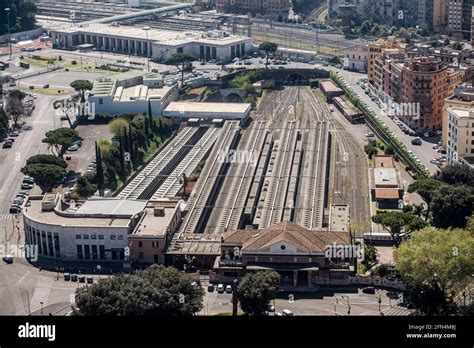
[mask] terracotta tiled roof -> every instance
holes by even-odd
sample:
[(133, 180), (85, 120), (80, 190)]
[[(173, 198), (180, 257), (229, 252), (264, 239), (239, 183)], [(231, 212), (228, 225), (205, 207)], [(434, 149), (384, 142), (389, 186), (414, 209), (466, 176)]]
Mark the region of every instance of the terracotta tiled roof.
[(260, 230), (235, 230), (224, 232), (223, 239), (223, 243), (240, 244), (242, 251), (260, 251), (269, 248), (270, 246), (283, 241), (293, 245), (301, 251), (310, 253), (317, 252), (324, 252), (326, 246), (334, 242), (338, 244), (347, 244), (351, 241), (349, 232), (340, 232), (323, 230), (319, 231), (309, 230), (291, 222), (281, 222)]
[(376, 189), (375, 192), (376, 199), (399, 199), (400, 197), (399, 190), (397, 189), (385, 188), (387, 189)]

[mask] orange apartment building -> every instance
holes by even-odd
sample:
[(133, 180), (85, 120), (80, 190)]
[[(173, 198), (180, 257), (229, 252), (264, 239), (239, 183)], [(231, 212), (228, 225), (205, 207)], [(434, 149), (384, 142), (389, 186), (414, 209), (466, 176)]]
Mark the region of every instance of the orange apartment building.
[(269, 15), (272, 17), (277, 18), (279, 14), (283, 15), (287, 14), (290, 6), (289, 0), (216, 0), (215, 5), (217, 12), (224, 13), (238, 13), (245, 14), (249, 12), (253, 14)]
[(442, 125), (442, 118), (444, 101), (454, 90), (459, 81), (459, 73), (446, 67), (439, 58), (432, 56), (426, 57), (416, 57), (407, 59), (403, 67), (402, 76), (403, 81), (402, 90), (402, 102), (407, 104), (416, 103), (420, 104), (420, 115), (402, 115), (402, 120), (414, 129), (431, 131), (441, 129)]

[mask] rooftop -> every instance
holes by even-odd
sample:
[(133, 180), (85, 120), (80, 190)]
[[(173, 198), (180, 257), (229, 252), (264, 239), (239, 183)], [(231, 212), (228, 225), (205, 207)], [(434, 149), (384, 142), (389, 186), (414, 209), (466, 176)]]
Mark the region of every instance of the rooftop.
[(376, 188), (383, 187), (398, 187), (398, 182), (397, 178), (396, 169), (394, 168), (373, 168), (375, 183)]
[(125, 228), (129, 226), (133, 213), (138, 212), (140, 203), (144, 209), (145, 202), (139, 201), (129, 201), (123, 200), (121, 204), (118, 202), (111, 202), (105, 198), (101, 205), (98, 201), (88, 201), (75, 212), (42, 211), (42, 197), (29, 197), (29, 206), (25, 207), (24, 212), (25, 217), (31, 220), (44, 224), (72, 227), (121, 227)]
[(464, 109), (448, 108), (448, 112), (452, 115), (457, 118), (474, 118), (474, 110)]
[(393, 160), (393, 156), (389, 155), (374, 155), (373, 158), (373, 166), (376, 168), (395, 168), (394, 162)]
[[(176, 209), (179, 209), (177, 202), (171, 202), (166, 205), (158, 203), (149, 205), (146, 207), (145, 212), (142, 217), (132, 234), (132, 236), (143, 237), (164, 237), (166, 234), (171, 222), (174, 218)], [(155, 214), (156, 211), (159, 214)]]
[[(215, 45), (228, 44), (241, 41), (243, 37), (231, 35), (222, 31), (213, 31), (206, 33), (199, 31), (193, 31), (179, 32), (175, 31), (152, 28), (147, 31), (148, 41), (161, 44), (178, 45), (196, 41)], [(96, 23), (89, 22), (73, 26), (70, 25), (62, 26), (52, 30), (63, 33), (81, 33), (98, 34), (104, 36), (110, 36), (131, 39), (135, 39), (146, 40), (145, 30), (141, 27), (137, 26)]]
[(245, 103), (221, 103), (199, 102), (171, 102), (164, 111), (167, 112), (192, 113), (206, 113), (210, 112), (215, 113), (248, 113), (251, 107), (251, 104)]
[(281, 222), (260, 230), (233, 230), (225, 232), (222, 238), (223, 243), (242, 245), (241, 250), (244, 252), (250, 252), (263, 251), (269, 248), (273, 245), (279, 242), (284, 241), (295, 246), (299, 252), (318, 253), (324, 252), (327, 246), (335, 243), (344, 245), (350, 243), (350, 233), (347, 231), (321, 231), (309, 230), (290, 222)]

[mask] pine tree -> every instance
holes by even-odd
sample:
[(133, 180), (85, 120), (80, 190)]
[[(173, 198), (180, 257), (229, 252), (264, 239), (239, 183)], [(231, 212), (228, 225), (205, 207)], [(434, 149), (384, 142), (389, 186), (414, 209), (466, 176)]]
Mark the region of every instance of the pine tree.
[(129, 139), (128, 141), (130, 145), (129, 151), (130, 155), (130, 159), (132, 164), (135, 169), (136, 167), (136, 153), (133, 144), (133, 136), (131, 128), (128, 134)]
[(96, 172), (96, 179), (97, 185), (99, 192), (100, 195), (103, 195), (104, 185), (104, 175), (102, 162), (102, 158), (101, 151), (97, 143), (98, 142), (95, 142), (96, 156), (96, 165), (97, 163)]
[(121, 178), (124, 179), (126, 175), (125, 170), (124, 148), (123, 143), (122, 136), (122, 132), (121, 130), (119, 137), (119, 158), (121, 173)]
[(148, 104), (148, 115), (149, 125), (151, 129), (152, 133), (152, 134), (156, 133), (156, 130), (153, 118), (151, 105), (151, 101), (149, 99)]

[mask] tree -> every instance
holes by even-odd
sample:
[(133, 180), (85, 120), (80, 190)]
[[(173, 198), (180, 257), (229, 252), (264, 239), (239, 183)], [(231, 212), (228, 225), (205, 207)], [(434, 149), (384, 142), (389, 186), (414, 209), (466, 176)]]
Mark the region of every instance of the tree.
[(49, 131), (45, 134), (45, 138), (41, 141), (48, 144), (50, 149), (54, 152), (55, 151), (58, 157), (62, 158), (63, 155), (67, 148), (73, 145), (74, 141), (78, 139), (79, 133), (75, 130), (68, 128), (62, 127), (64, 128), (60, 128), (53, 130)]
[(41, 154), (37, 155), (35, 155), (27, 159), (26, 164), (27, 165), (40, 164), (44, 164), (55, 165), (63, 168), (67, 168), (67, 164), (64, 160), (53, 155)]
[(10, 90), (7, 95), (5, 106), (5, 111), (9, 117), (11, 117), (14, 123), (14, 127), (17, 127), (19, 117), (24, 114), (24, 109), (23, 100), (26, 96), (26, 94), (19, 90)]
[(408, 192), (412, 193), (414, 192), (418, 193), (427, 204), (427, 207), (425, 219), (428, 220), (433, 193), (440, 188), (444, 184), (438, 180), (430, 178), (422, 178), (416, 180), (410, 184), (408, 188)]
[(444, 185), (437, 190), (433, 195), (431, 206), (432, 206), (433, 225), (438, 228), (463, 227), (466, 225), (467, 217), (471, 215), (473, 211), (474, 193), (473, 187), (461, 186)]
[(180, 72), (181, 74), (181, 85), (183, 85), (184, 81), (184, 71), (186, 70), (186, 66), (196, 59), (194, 56), (187, 53), (175, 53), (169, 58), (164, 61), (164, 64), (169, 65), (175, 65)]
[(360, 33), (364, 35), (368, 34), (371, 28), (371, 23), (367, 20), (366, 20), (361, 24), (360, 29)]
[(413, 232), (425, 227), (426, 227), (427, 223), (420, 218), (409, 213), (402, 212), (398, 211), (377, 211), (376, 215), (372, 216), (372, 222), (379, 224), (388, 232), (389, 232), (393, 240), (397, 246), (401, 243), (401, 238), (402, 228), (407, 233)]
[(393, 155), (394, 153), (394, 148), (390, 145), (389, 145), (385, 148), (384, 153), (386, 155)]
[(96, 162), (97, 165), (96, 170), (96, 177), (97, 187), (102, 197), (103, 194), (105, 178), (104, 180), (104, 174), (102, 161), (102, 157), (100, 148), (97, 143), (98, 142), (95, 142), (95, 146)]
[(78, 194), (82, 197), (86, 198), (92, 196), (97, 190), (97, 185), (94, 183), (96, 179), (96, 174), (92, 172), (91, 172), (81, 175), (77, 180), (77, 186), (76, 190)]
[(204, 292), (200, 286), (196, 286), (188, 274), (183, 273), (172, 267), (166, 267), (159, 265), (153, 265), (142, 271), (128, 275), (123, 274), (110, 277), (88, 287), (77, 288), (74, 315), (95, 316), (157, 316), (180, 317), (193, 315), (202, 309)]
[[(8, 23), (10, 23), (10, 32), (13, 33), (35, 29), (35, 14), (37, 10), (36, 5), (32, 1), (24, 0), (2, 0), (0, 8), (0, 36), (8, 33)], [(7, 7), (11, 10), (8, 12), (3, 10)], [(9, 20), (7, 19), (7, 15), (9, 16)]]
[(419, 288), (427, 286), (435, 289), (439, 288), (447, 299), (455, 292), (469, 283), (472, 272), (474, 268), (474, 235), (468, 231), (459, 229), (449, 230), (443, 230), (430, 227), (417, 232), (409, 240), (402, 242), (398, 249), (394, 251), (394, 257), (396, 268), (400, 273), (404, 280), (412, 287)]
[(123, 117), (119, 117), (114, 119), (108, 124), (108, 128), (111, 133), (116, 137), (117, 137), (123, 134), (124, 130), (128, 130), (129, 128), (129, 121)]
[(435, 174), (434, 178), (443, 182), (447, 184), (454, 185), (465, 185), (469, 186), (474, 187), (474, 170), (469, 166), (462, 164), (456, 164), (452, 165), (449, 165), (443, 168)]
[(88, 80), (76, 80), (72, 82), (71, 82), (70, 86), (77, 92), (79, 93), (81, 97), (80, 101), (81, 105), (81, 110), (80, 115), (84, 117), (84, 104), (86, 100), (85, 97), (85, 92), (89, 90), (92, 90), (93, 86), (92, 82)]
[(268, 69), (269, 59), (269, 55), (274, 53), (276, 52), (278, 48), (278, 44), (268, 41), (264, 42), (262, 42), (259, 46), (259, 50), (264, 52), (266, 57), (266, 66)]
[(30, 176), (34, 179), (36, 184), (40, 187), (43, 193), (48, 192), (54, 187), (56, 183), (65, 177), (67, 173), (64, 167), (53, 164), (44, 163), (30, 163), (32, 164), (27, 164), (20, 170), (24, 174)]
[(185, 173), (183, 173), (180, 179), (180, 182), (183, 186), (183, 192), (184, 196), (186, 196), (186, 192), (187, 186), (189, 182), (189, 181)]
[(149, 123), (151, 130), (152, 133), (155, 134), (157, 130), (156, 131), (155, 123), (153, 119), (151, 103), (150, 99), (148, 102), (148, 115)]
[(377, 149), (373, 146), (369, 144), (364, 146), (364, 150), (366, 153), (369, 159), (372, 159), (373, 155), (377, 153)]
[(279, 288), (280, 276), (276, 271), (260, 271), (255, 273), (249, 273), (242, 278), (237, 288), (237, 297), (240, 302), (240, 307), (246, 314), (258, 316), (265, 314), (271, 301), (276, 298), (276, 295)]
[(377, 263), (378, 253), (377, 249), (372, 245), (365, 244), (364, 247), (364, 258), (362, 262), (362, 263), (368, 271), (370, 269)]

